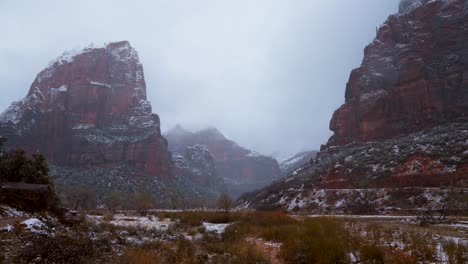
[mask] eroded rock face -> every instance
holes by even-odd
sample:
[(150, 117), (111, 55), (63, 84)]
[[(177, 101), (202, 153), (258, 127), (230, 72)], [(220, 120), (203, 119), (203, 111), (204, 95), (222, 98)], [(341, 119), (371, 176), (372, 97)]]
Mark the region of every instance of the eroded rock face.
[(334, 114), (329, 127), (335, 134), (328, 142), (328, 146), (344, 145), (353, 142), (364, 142), (372, 140), (381, 140), (404, 135), (459, 119), (466, 121), (468, 110), (468, 31), (466, 24), (468, 17), (468, 7), (464, 0), (411, 0), (400, 2), (400, 14), (391, 16), (380, 28), (375, 39), (365, 50), (365, 55), (361, 66), (352, 71), (346, 88), (345, 103)]
[(228, 189), (235, 195), (264, 186), (279, 178), (282, 175), (277, 162), (274, 158), (267, 157), (241, 147), (236, 143), (228, 139), (220, 132), (214, 128), (206, 129), (193, 133), (184, 129), (179, 125), (164, 135), (169, 140), (169, 149), (174, 153), (184, 153), (186, 148), (195, 145), (205, 145), (214, 158), (216, 167), (219, 176), (223, 178)]
[(142, 66), (135, 49), (126, 41), (107, 44), (102, 47), (89, 47), (79, 51), (66, 52), (38, 74), (32, 85), (26, 98), (21, 101), (13, 103), (0, 117), (0, 134), (8, 137), (8, 146), (22, 147), (30, 152), (38, 151), (45, 155), (49, 163), (54, 165), (87, 168), (95, 166), (111, 167), (118, 163), (125, 162), (134, 168), (154, 176), (168, 177), (170, 158), (167, 149), (167, 141), (161, 136), (159, 116), (152, 113), (151, 105), (146, 99), (146, 88)]
[[(418, 210), (425, 209), (446, 199), (452, 199), (458, 210), (466, 210), (466, 195), (468, 191), (468, 43), (468, 4), (461, 0), (402, 1), (399, 15), (390, 16), (378, 31), (377, 37), (365, 50), (365, 57), (360, 68), (353, 70), (346, 88), (345, 103), (334, 113), (330, 126), (335, 133), (312, 162), (291, 173), (285, 178), (259, 191), (243, 195), (239, 201), (239, 205), (252, 208), (277, 208), (310, 211), (317, 213), (367, 213), (360, 209), (374, 207), (375, 211), (400, 213), (404, 210)], [(352, 207), (367, 199), (356, 212)], [(431, 200), (435, 196), (444, 197)]]
[(174, 173), (188, 179), (198, 185), (220, 190), (223, 186), (223, 180), (218, 175), (215, 165), (214, 158), (205, 146), (201, 145), (196, 145), (191, 147), (187, 147), (182, 155), (175, 153), (172, 158), (175, 171)]

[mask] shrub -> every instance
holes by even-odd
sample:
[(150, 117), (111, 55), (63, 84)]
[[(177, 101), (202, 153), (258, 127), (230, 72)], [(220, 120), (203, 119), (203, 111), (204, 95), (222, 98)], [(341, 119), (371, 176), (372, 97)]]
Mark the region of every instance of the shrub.
[(30, 263), (39, 260), (44, 263), (92, 263), (104, 263), (104, 260), (109, 257), (112, 251), (110, 245), (110, 241), (104, 240), (93, 240), (85, 236), (75, 237), (71, 237), (63, 235), (59, 235), (52, 237), (37, 235), (32, 235), (26, 239), (30, 242), (18, 250), (15, 255), (15, 263)]
[(411, 253), (412, 257), (413, 257), (419, 261), (435, 261), (435, 254), (436, 250), (434, 242), (431, 235), (427, 234), (423, 234), (415, 232), (409, 232), (410, 240), (410, 245)]
[(223, 234), (223, 240), (235, 241), (240, 240), (248, 236), (261, 237), (267, 240), (280, 242), (284, 241), (297, 231), (298, 221), (283, 213), (279, 212), (257, 212), (253, 213), (247, 213), (242, 215), (238, 215), (238, 219), (233, 225), (228, 226)]
[(348, 261), (346, 253), (347, 251), (347, 245), (341, 236), (346, 232), (341, 225), (335, 220), (319, 219), (307, 219), (300, 227), (297, 232), (290, 236), (284, 243), (280, 251), (280, 256), (284, 259), (286, 263), (345, 263)]
[(456, 243), (455, 241), (451, 240), (443, 240), (442, 245), (443, 249), (447, 255), (450, 264), (451, 263), (467, 263), (468, 261), (468, 245), (467, 245), (462, 242), (460, 242)]
[(106, 222), (110, 221), (113, 221), (114, 219), (114, 215), (112, 213), (108, 213), (106, 214), (102, 217), (103, 222), (104, 221), (108, 221)]
[(173, 243), (168, 242), (164, 243), (159, 242), (153, 243), (147, 243), (134, 247), (127, 248), (121, 258), (119, 263), (127, 264), (125, 263), (132, 264), (136, 263), (140, 264), (153, 263), (179, 263), (184, 264), (195, 263), (195, 246), (189, 241), (184, 239), (180, 239)]
[(233, 244), (228, 244), (226, 251), (232, 254), (233, 258), (233, 263), (237, 264), (263, 264), (270, 263), (267, 257), (263, 255), (263, 253), (256, 247), (249, 243), (245, 242), (238, 242)]
[(364, 263), (370, 263), (374, 264), (385, 263), (384, 261), (384, 257), (385, 255), (383, 250), (377, 246), (375, 245), (363, 245), (360, 251), (361, 259)]
[(154, 251), (147, 250), (141, 247), (137, 247), (139, 248), (130, 248), (126, 250), (125, 251), (120, 262), (123, 264), (131, 264), (135, 263), (144, 264), (157, 264), (162, 263), (160, 258), (157, 252), (152, 252)]

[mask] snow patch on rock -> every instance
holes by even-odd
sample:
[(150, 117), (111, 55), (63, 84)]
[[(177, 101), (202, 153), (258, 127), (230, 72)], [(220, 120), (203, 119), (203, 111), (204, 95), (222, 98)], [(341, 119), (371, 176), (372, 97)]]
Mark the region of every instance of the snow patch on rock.
[(24, 103), (24, 99), (20, 101), (14, 102), (0, 115), (0, 122), (4, 123), (11, 122), (14, 124), (20, 123), (19, 122), (21, 118), (21, 109)]
[(108, 84), (94, 81), (90, 81), (88, 82), (92, 85), (104, 87), (110, 88), (112, 87)]
[(104, 46), (97, 46), (92, 43), (87, 46), (83, 48), (77, 48), (63, 52), (63, 54), (54, 60), (49, 63), (47, 67), (50, 68), (54, 66), (57, 66), (73, 62), (75, 57), (79, 55), (84, 54), (91, 51), (95, 49), (104, 48)]
[(84, 130), (92, 128), (96, 127), (95, 126), (94, 124), (78, 124), (76, 125), (71, 129), (76, 130)]

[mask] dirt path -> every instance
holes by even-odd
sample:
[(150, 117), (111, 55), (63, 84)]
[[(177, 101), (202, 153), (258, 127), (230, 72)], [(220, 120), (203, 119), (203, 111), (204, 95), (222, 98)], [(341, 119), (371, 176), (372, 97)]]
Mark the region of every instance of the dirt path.
[(267, 256), (268, 256), (272, 264), (283, 264), (283, 261), (278, 257), (281, 246), (281, 244), (279, 243), (272, 242), (266, 241), (260, 238), (247, 238), (247, 241), (252, 243), (261, 251)]

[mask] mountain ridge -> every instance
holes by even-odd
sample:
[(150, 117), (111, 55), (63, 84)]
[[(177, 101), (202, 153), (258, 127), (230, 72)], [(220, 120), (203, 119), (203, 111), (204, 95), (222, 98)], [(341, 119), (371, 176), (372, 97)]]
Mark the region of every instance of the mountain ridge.
[(248, 208), (280, 209), (318, 213), (400, 213), (410, 210), (423, 210), (439, 208), (448, 200), (456, 210), (467, 210), (464, 198), (468, 192), (468, 126), (467, 114), (468, 110), (468, 29), (462, 25), (468, 18), (468, 6), (463, 0), (438, 1), (424, 1), (396, 15), (391, 15), (378, 30), (375, 40), (365, 48), (364, 58), (360, 67), (352, 71), (345, 92), (345, 102), (334, 114), (330, 122), (330, 129), (335, 133), (310, 163), (294, 171), (285, 178), (257, 191), (243, 195), (238, 201), (238, 206)]

